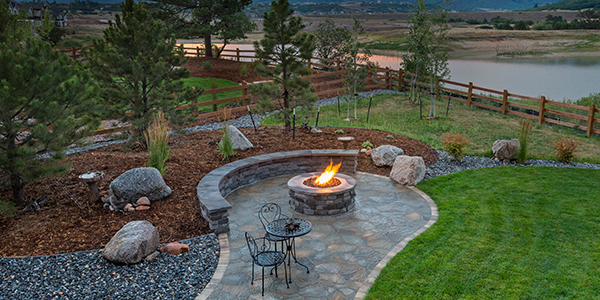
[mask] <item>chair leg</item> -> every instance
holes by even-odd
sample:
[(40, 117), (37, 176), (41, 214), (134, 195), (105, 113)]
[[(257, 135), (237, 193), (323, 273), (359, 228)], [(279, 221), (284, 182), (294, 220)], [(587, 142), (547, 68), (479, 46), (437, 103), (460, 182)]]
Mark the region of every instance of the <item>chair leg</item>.
[[(289, 288), (289, 283), (287, 277), (287, 270), (285, 266), (285, 258), (282, 264), (284, 266), (285, 278), (286, 283), (288, 290)], [(290, 272), (291, 274), (291, 270), (290, 268)]]
[(254, 261), (252, 264), (252, 274), (251, 285), (253, 285), (254, 273)]
[(262, 295), (264, 298), (264, 265), (262, 268)]

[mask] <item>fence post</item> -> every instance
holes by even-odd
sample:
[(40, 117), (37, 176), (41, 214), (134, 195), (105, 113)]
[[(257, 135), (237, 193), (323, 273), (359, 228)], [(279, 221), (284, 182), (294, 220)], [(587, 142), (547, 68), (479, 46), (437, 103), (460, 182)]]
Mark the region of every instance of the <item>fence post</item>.
[(74, 47), (72, 47), (72, 56), (74, 62), (76, 59), (76, 48)]
[(403, 69), (400, 68), (398, 72), (399, 76), (398, 75), (399, 91), (403, 91)]
[(502, 114), (505, 115), (506, 115), (508, 106), (508, 92), (505, 88), (503, 95), (503, 103)]
[(242, 105), (244, 106), (248, 105), (248, 97), (247, 99), (248, 92), (247, 87), (247, 83), (246, 81), (242, 81), (242, 85), (243, 87), (242, 91), (242, 95), (244, 98), (242, 100)]
[(200, 51), (199, 46), (196, 46), (197, 54), (196, 52), (196, 57), (200, 57)]
[(338, 73), (341, 69), (341, 63), (339, 58), (337, 58), (336, 61), (336, 71), (338, 71)]
[(595, 110), (596, 109), (594, 103), (590, 104), (590, 110), (588, 119), (587, 132), (587, 137), (589, 137), (592, 135), (593, 131), (594, 122)]
[(391, 90), (391, 82), (390, 75), (391, 75), (389, 67), (386, 67), (386, 83), (388, 91), (390, 88)]
[(365, 88), (369, 88), (370, 84), (371, 86), (372, 79), (371, 68), (370, 63), (367, 67), (367, 83)]
[(467, 107), (470, 107), (472, 102), (473, 83), (471, 82), (469, 82), (468, 95), (467, 103)]
[(312, 71), (312, 56), (308, 61), (308, 69)]
[(239, 48), (236, 48), (236, 56), (237, 62), (240, 62), (240, 52)]
[[(322, 77), (318, 76), (316, 77), (315, 78), (315, 92), (318, 93), (321, 91), (321, 86), (320, 88), (319, 83), (321, 82), (321, 78)], [(318, 72), (317, 74), (319, 74)]]
[(539, 115), (539, 124), (543, 124), (544, 122), (544, 112), (546, 99), (545, 96), (541, 96), (540, 104)]

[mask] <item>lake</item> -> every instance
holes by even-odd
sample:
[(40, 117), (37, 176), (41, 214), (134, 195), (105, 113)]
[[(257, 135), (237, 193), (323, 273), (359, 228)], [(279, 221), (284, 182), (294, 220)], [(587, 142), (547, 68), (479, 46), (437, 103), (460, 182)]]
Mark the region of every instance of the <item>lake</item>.
[[(600, 93), (600, 57), (574, 57), (572, 58), (531, 58), (483, 60), (449, 60), (449, 65), (451, 72), (451, 80), (467, 84), (471, 81), (477, 86), (501, 91), (505, 89), (512, 93), (535, 97), (544, 96), (555, 101), (574, 100), (587, 96), (591, 93)], [(372, 60), (378, 62), (381, 67), (389, 67), (397, 70), (402, 59), (394, 56), (374, 55)], [(253, 50), (252, 45), (247, 44), (228, 45), (227, 49)]]

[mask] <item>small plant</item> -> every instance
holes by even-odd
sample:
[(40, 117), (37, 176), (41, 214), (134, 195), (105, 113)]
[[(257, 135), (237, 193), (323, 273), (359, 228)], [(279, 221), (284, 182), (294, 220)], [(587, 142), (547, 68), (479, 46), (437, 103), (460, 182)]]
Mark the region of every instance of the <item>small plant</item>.
[(166, 169), (165, 163), (169, 159), (170, 155), (168, 144), (168, 133), (167, 122), (162, 112), (159, 112), (155, 117), (153, 121), (148, 128), (145, 134), (145, 139), (148, 152), (149, 166), (158, 169), (162, 176)]
[(365, 148), (369, 147), (372, 148), (373, 148), (373, 144), (371, 142), (367, 141), (366, 141), (362, 143), (362, 147)]
[(389, 139), (393, 139), (395, 138), (391, 135), (387, 135), (387, 138)]
[(516, 161), (521, 164), (523, 164), (526, 162), (527, 156), (529, 136), (531, 132), (533, 127), (532, 123), (527, 120), (520, 120), (520, 132), (518, 140), (520, 144), (520, 148), (517, 153), (516, 157)]
[(6, 217), (10, 217), (15, 216), (18, 211), (13, 202), (0, 200), (0, 214), (1, 214)]
[(563, 139), (559, 137), (558, 141), (552, 146), (557, 152), (557, 157), (558, 161), (569, 163), (573, 160), (575, 153), (580, 142), (573, 139), (573, 137)]
[(440, 140), (445, 151), (452, 156), (455, 161), (458, 161), (464, 157), (466, 153), (465, 150), (471, 143), (465, 136), (459, 133), (446, 132), (441, 136)]
[(229, 114), (227, 110), (223, 110), (223, 119), (221, 133), (222, 137), (221, 141), (218, 145), (219, 152), (223, 156), (223, 160), (229, 161), (230, 158), (236, 155), (236, 153), (234, 149), (233, 144), (230, 138), (228, 130), (229, 122)]
[(209, 61), (206, 61), (202, 62), (202, 67), (205, 69), (211, 69), (212, 65), (213, 64)]
[(244, 77), (246, 76), (248, 72), (248, 68), (247, 64), (243, 64), (240, 71), (241, 76)]
[[(215, 82), (211, 82), (211, 89), (216, 89), (218, 87), (216, 83)], [(217, 100), (217, 93), (213, 93), (212, 95), (211, 93), (212, 99), (213, 101)], [(213, 104), (212, 110), (216, 112), (218, 109), (217, 104)]]
[(337, 134), (344, 134), (345, 132), (341, 129), (339, 129), (334, 132)]

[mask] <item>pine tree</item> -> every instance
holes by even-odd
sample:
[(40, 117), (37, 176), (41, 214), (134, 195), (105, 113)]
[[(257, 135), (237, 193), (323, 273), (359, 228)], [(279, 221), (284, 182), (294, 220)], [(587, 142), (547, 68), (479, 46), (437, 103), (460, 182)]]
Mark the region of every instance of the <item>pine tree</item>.
[(183, 122), (183, 115), (176, 110), (177, 107), (198, 97), (202, 90), (194, 90), (185, 87), (181, 79), (189, 76), (189, 71), (184, 68), (179, 68), (185, 61), (183, 47), (175, 47), (176, 40), (167, 27), (163, 26), (160, 21), (152, 19), (148, 12), (141, 4), (137, 4), (132, 0), (127, 0), (121, 4), (122, 16), (117, 14), (114, 23), (110, 22), (108, 28), (104, 30), (104, 39), (94, 40), (93, 48), (86, 54), (95, 77), (100, 83), (103, 89), (102, 95), (108, 104), (110, 115), (118, 114), (124, 122), (131, 122), (135, 139), (140, 140), (151, 121), (153, 115), (159, 111), (163, 111), (171, 123), (177, 124)]
[[(23, 189), (26, 183), (44, 177), (67, 171), (70, 167), (62, 162), (65, 148), (84, 137), (99, 126), (99, 119), (94, 117), (97, 89), (88, 73), (64, 54), (51, 49), (51, 44), (31, 35), (31, 29), (18, 25), (25, 23), (17, 21), (9, 15), (4, 0), (0, 4), (0, 83), (0, 159), (0, 167), (3, 175), (10, 178), (15, 205), (25, 205), (25, 197)], [(47, 158), (41, 159), (43, 153)]]
[[(288, 0), (276, 0), (271, 3), (271, 10), (263, 14), (263, 29), (265, 33), (263, 38), (260, 42), (254, 41), (255, 55), (261, 62), (256, 69), (259, 74), (273, 80), (271, 84), (251, 85), (250, 93), (259, 97), (259, 111), (271, 111), (275, 108), (280, 109), (280, 115), (285, 123), (285, 128), (289, 130), (292, 126), (290, 121), (293, 108), (311, 107), (318, 98), (310, 87), (310, 80), (301, 78), (301, 76), (312, 74), (306, 65), (315, 48), (313, 35), (299, 32), (305, 27), (300, 17), (294, 17)], [(274, 69), (266, 68), (270, 64), (275, 64)], [(278, 107), (274, 105), (273, 101), (279, 103)]]
[(245, 34), (257, 28), (255, 24), (243, 13), (243, 9), (253, 2), (250, 0), (150, 0), (147, 5), (152, 8), (152, 13), (169, 25), (178, 38), (184, 38), (188, 39), (197, 38), (203, 38), (205, 46), (205, 55), (208, 57), (213, 57), (212, 48), (212, 35), (222, 39), (225, 45), (219, 50), (218, 55), (228, 42), (246, 38)]

